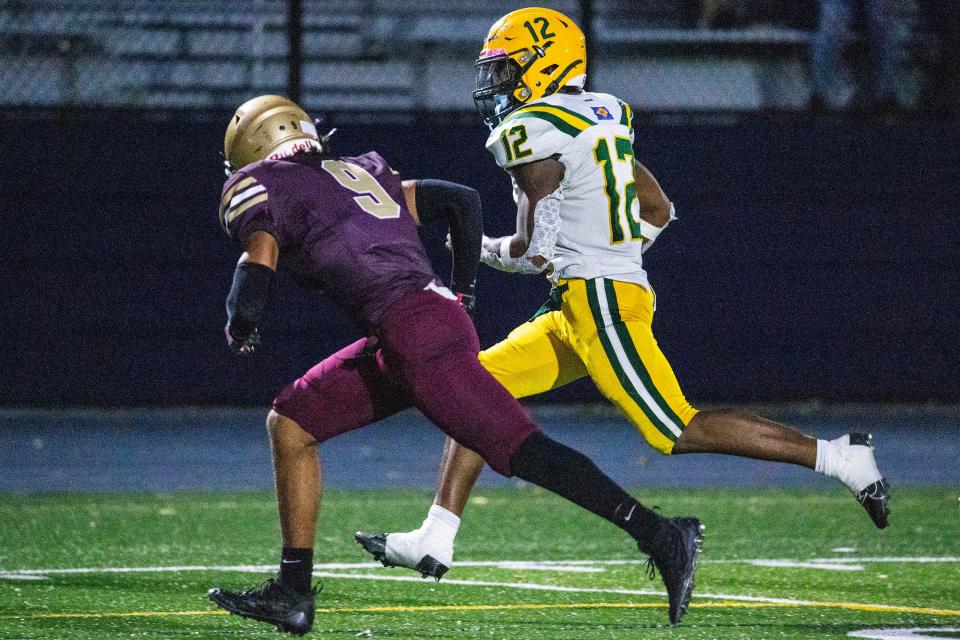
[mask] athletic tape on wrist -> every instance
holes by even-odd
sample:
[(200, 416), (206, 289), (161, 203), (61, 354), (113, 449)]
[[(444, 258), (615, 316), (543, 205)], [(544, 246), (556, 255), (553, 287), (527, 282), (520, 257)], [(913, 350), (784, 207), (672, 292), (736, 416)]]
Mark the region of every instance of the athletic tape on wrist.
[(515, 268), (515, 262), (510, 253), (510, 247), (512, 240), (512, 236), (506, 236), (500, 241), (499, 256), (502, 264), (509, 269)]
[(641, 251), (642, 254), (653, 245), (656, 239), (671, 222), (676, 219), (675, 207), (671, 202), (668, 221), (662, 227), (658, 227), (642, 219), (640, 221), (640, 227), (641, 235), (644, 239)]

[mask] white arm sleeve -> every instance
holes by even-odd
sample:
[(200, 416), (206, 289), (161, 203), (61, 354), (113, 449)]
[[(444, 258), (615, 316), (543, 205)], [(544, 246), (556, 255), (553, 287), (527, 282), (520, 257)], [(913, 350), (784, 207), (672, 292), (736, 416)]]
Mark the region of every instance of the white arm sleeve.
[[(560, 203), (565, 199), (559, 188), (538, 202), (534, 212), (534, 230), (527, 250), (522, 256), (515, 258), (510, 257), (510, 244), (513, 236), (507, 236), (502, 239), (499, 252), (495, 253), (482, 249), (480, 259), (484, 264), (502, 271), (529, 274), (540, 274), (553, 259), (555, 254), (555, 246), (560, 227)], [(532, 259), (539, 256), (545, 260), (544, 266), (537, 266)]]
[(553, 260), (555, 253), (555, 247), (561, 223), (560, 212), (561, 202), (565, 199), (559, 188), (538, 202), (534, 212), (534, 228), (529, 246), (523, 257), (531, 258), (537, 256), (544, 258), (548, 263)]

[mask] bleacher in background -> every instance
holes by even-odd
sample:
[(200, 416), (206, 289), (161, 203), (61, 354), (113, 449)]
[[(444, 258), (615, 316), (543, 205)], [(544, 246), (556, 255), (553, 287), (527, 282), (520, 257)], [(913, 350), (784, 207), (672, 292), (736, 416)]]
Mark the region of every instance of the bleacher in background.
[[(253, 94), (285, 91), (287, 76), (287, 2), (283, 0), (174, 0), (72, 0), (7, 1), (0, 3), (0, 106), (74, 106), (231, 108)], [(653, 110), (732, 110), (789, 109), (804, 107), (810, 95), (807, 63), (811, 21), (782, 20), (784, 14), (815, 15), (814, 0), (772, 0), (752, 19), (722, 30), (699, 27), (699, 1), (609, 0), (594, 3), (592, 86), (623, 96), (638, 108)], [(303, 101), (309, 109), (390, 110), (459, 110), (472, 108), (473, 63), (486, 30), (498, 17), (515, 8), (543, 3), (511, 0), (427, 0), (303, 0)], [(581, 20), (580, 1), (562, 0), (549, 5)]]

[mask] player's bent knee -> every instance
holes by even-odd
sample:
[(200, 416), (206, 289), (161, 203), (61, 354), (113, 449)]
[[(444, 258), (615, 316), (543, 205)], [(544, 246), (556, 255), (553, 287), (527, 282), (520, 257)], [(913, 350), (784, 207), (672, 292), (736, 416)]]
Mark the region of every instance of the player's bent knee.
[(695, 453), (716, 451), (718, 446), (730, 437), (730, 427), (746, 415), (743, 411), (735, 409), (717, 409), (698, 412), (689, 423), (677, 443), (675, 453)]
[(266, 423), (268, 432), (275, 447), (292, 448), (297, 448), (316, 445), (316, 439), (293, 420), (271, 410), (268, 415)]
[(638, 419), (634, 417), (631, 421), (646, 441), (654, 450), (663, 455), (672, 455), (679, 438), (681, 438), (685, 432), (681, 432), (680, 436), (676, 436), (672, 434), (668, 437), (665, 433), (657, 429), (653, 423), (645, 419)]
[(695, 426), (691, 428), (700, 412), (686, 402), (675, 413), (678, 420), (673, 420), (669, 426), (657, 428), (652, 422), (640, 429), (649, 444), (662, 455), (671, 455), (688, 452), (685, 446), (696, 434), (697, 430)]
[(665, 440), (662, 442), (650, 442), (651, 446), (659, 453), (665, 456), (669, 456), (673, 454), (677, 441), (675, 440)]

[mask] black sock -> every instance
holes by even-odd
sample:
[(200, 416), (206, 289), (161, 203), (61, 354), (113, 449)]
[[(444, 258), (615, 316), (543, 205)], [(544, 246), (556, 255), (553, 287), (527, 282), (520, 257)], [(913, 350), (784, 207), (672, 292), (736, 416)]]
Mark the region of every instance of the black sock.
[(657, 525), (664, 519), (654, 511), (646, 507), (628, 495), (626, 500), (617, 506), (612, 522), (630, 534), (638, 543), (640, 550), (649, 555), (653, 538), (656, 533)]
[(309, 591), (311, 587), (311, 581), (313, 553), (313, 549), (283, 547), (282, 556), (278, 580), (286, 586), (296, 591)]
[(647, 552), (661, 517), (635, 500), (606, 475), (588, 458), (579, 452), (553, 440), (540, 431), (523, 442), (511, 459), (511, 469), (514, 475), (556, 493), (583, 508), (609, 521), (627, 532), (638, 542), (641, 550)]

